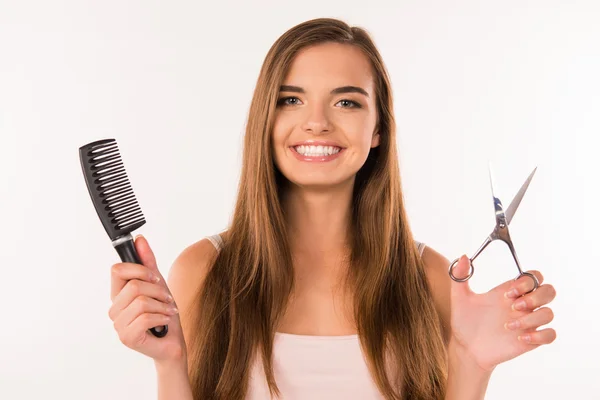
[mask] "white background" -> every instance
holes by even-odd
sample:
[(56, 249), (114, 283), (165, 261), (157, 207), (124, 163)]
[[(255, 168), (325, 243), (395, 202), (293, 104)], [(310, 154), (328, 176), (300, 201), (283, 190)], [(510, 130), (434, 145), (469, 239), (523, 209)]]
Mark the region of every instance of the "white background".
[[(188, 1), (0, 1), (0, 260), (3, 327), (0, 331), (0, 399), (147, 399), (157, 397), (153, 361), (121, 345), (108, 317), (110, 265), (120, 261), (96, 215), (86, 189), (78, 159), (78, 146), (103, 138), (116, 138), (134, 189), (148, 223), (136, 232), (147, 236), (165, 277), (174, 258), (188, 245), (227, 226), (236, 194), (241, 160), (241, 144), (249, 103), (263, 58), (277, 37), (297, 23), (320, 16), (338, 17), (369, 30), (384, 57), (393, 82), (404, 193), (415, 236), (452, 259), (463, 253), (472, 254), (490, 232), (494, 223), (487, 168), (488, 159), (493, 163), (498, 194), (506, 206), (535, 165), (537, 172), (510, 228), (517, 251), (526, 269), (540, 269), (559, 294), (552, 304), (557, 341), (499, 366), (491, 379), (487, 399), (527, 399), (600, 398), (597, 234), (600, 218), (596, 206), (599, 193), (597, 137), (600, 133), (600, 3), (592, 1), (458, 1), (334, 2), (215, 2), (211, 4)], [(480, 257), (471, 285), (475, 291), (485, 291), (515, 276), (517, 271), (504, 244), (495, 243)]]

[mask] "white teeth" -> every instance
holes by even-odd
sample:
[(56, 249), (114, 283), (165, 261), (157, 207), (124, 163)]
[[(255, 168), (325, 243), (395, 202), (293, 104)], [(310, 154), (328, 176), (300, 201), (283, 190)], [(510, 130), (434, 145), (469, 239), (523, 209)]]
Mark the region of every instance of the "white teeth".
[(300, 146), (296, 146), (295, 149), (298, 153), (307, 156), (325, 156), (335, 154), (342, 150), (338, 147), (332, 146), (320, 146), (322, 145), (316, 146), (311, 145), (309, 146), (302, 145)]

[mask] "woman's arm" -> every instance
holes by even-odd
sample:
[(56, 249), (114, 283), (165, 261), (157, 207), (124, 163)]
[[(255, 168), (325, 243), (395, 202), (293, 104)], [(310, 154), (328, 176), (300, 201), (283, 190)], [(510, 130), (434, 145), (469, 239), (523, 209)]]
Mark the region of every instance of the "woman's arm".
[(194, 400), (189, 379), (189, 370), (193, 367), (188, 356), (191, 351), (188, 347), (193, 335), (197, 334), (192, 318), (200, 312), (196, 297), (199, 292), (212, 265), (213, 260), (217, 253), (216, 249), (208, 239), (204, 238), (189, 246), (176, 258), (168, 274), (168, 285), (179, 310), (179, 314), (182, 331), (186, 347), (178, 359), (159, 362), (155, 360), (158, 388), (158, 400)]
[(491, 373), (484, 370), (475, 364), (463, 348), (453, 340), (450, 322), (451, 315), (450, 308), (451, 303), (450, 288), (451, 281), (448, 275), (448, 267), (450, 263), (445, 257), (430, 247), (425, 247), (422, 257), (436, 307), (441, 319), (448, 353), (448, 376), (446, 400), (484, 400)]
[(197, 334), (192, 321), (193, 316), (199, 313), (195, 299), (204, 282), (216, 253), (214, 246), (206, 239), (202, 239), (186, 248), (175, 260), (168, 274), (168, 286), (178, 308), (181, 327), (181, 332), (176, 332), (183, 335), (186, 347), (178, 358), (169, 360), (155, 361), (155, 366), (157, 374), (158, 394), (158, 400), (194, 400), (189, 379), (189, 369), (193, 367), (189, 362), (188, 354), (192, 351), (188, 347), (193, 335)]
[(183, 359), (179, 362), (173, 361), (166, 363), (155, 362), (156, 372), (157, 370), (158, 395), (157, 400), (194, 400), (193, 397), (188, 375), (187, 359)]

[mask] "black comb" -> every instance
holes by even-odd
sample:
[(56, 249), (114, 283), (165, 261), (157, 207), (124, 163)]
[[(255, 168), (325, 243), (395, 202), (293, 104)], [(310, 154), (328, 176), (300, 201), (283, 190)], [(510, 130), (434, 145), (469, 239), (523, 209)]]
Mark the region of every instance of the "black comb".
[[(135, 249), (134, 242), (131, 232), (143, 226), (146, 222), (129, 182), (115, 139), (104, 139), (89, 143), (79, 148), (80, 160), (87, 188), (96, 211), (113, 245), (123, 262), (143, 264), (140, 259)], [(151, 328), (150, 332), (155, 336), (161, 338), (167, 335), (169, 326), (165, 325), (161, 327)]]

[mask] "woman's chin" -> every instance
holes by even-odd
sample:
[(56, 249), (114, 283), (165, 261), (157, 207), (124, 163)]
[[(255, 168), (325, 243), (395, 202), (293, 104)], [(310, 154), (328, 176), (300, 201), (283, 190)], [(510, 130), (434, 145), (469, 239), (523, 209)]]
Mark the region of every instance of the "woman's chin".
[(308, 178), (305, 177), (301, 178), (296, 178), (288, 179), (293, 186), (299, 189), (305, 190), (316, 191), (327, 191), (336, 189), (339, 190), (345, 186), (352, 188), (353, 183), (354, 179), (354, 175), (345, 179), (332, 179), (332, 176), (316, 177), (315, 176)]

